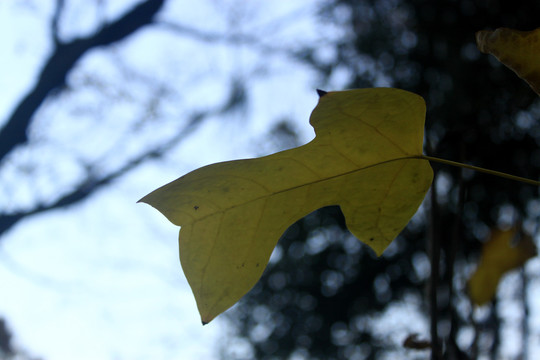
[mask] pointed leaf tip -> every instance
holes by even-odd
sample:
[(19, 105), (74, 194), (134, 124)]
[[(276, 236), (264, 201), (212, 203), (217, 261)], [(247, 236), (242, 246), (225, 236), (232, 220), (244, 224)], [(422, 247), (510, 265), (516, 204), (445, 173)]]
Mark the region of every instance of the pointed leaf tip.
[(323, 90), (319, 89), (316, 90), (320, 98), (321, 97), (322, 97), (327, 94), (327, 92)]

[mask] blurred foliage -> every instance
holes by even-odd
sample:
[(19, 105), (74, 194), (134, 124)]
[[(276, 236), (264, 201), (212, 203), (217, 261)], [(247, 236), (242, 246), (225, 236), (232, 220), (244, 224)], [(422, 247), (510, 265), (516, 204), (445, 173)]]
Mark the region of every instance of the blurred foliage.
[(482, 305), (491, 300), (495, 296), (497, 287), (502, 276), (507, 272), (522, 266), (529, 259), (537, 255), (537, 250), (532, 238), (526, 234), (522, 234), (520, 229), (514, 227), (506, 230), (495, 230), (491, 233), (487, 242), (483, 245), (481, 257), (477, 268), (472, 275), (468, 284), (469, 294), (473, 303)]
[[(394, 355), (428, 357), (427, 350), (404, 349), (401, 344), (410, 334), (427, 328), (426, 286), (429, 274), (428, 240), (433, 233), (442, 245), (438, 296), (439, 332), (445, 344), (444, 359), (475, 358), (479, 355), (494, 357), (501, 349), (501, 322), (495, 306), (491, 306), (482, 320), (474, 319), (474, 312), (466, 293), (466, 280), (477, 261), (481, 245), (490, 228), (522, 221), (526, 232), (535, 233), (538, 210), (537, 188), (486, 175), (432, 164), (436, 171), (436, 208), (426, 204), (380, 259), (344, 230), (343, 218), (338, 207), (324, 208), (292, 226), (281, 239), (271, 264), (260, 282), (229, 317), (240, 338), (249, 343), (254, 359), (282, 359), (291, 357), (307, 359), (377, 359)], [(426, 138), (425, 149), (427, 154), (531, 178), (538, 178), (540, 168), (540, 124), (538, 120), (540, 109), (536, 94), (511, 71), (489, 56), (481, 54), (475, 44), (475, 33), (480, 30), (502, 27), (529, 30), (539, 27), (533, 14), (540, 10), (540, 3), (526, 2), (451, 0), (434, 1), (424, 0), (329, 0), (323, 3), (319, 14), (322, 21), (332, 23), (346, 34), (321, 56), (318, 46), (302, 49), (303, 59), (319, 71), (321, 84), (332, 84), (335, 75), (347, 73), (351, 80), (347, 87), (393, 86), (415, 92), (424, 97), (427, 103)], [(395, 317), (393, 323), (381, 332), (378, 320), (394, 307), (414, 308)], [(458, 333), (475, 333), (458, 341)], [(416, 315), (416, 321), (405, 320)]]
[(477, 44), (480, 51), (494, 55), (497, 59), (507, 66), (528, 83), (535, 92), (540, 95), (540, 66), (539, 62), (540, 56), (540, 28), (533, 31), (521, 31), (504, 28), (500, 28), (493, 31), (479, 31), (476, 35)]

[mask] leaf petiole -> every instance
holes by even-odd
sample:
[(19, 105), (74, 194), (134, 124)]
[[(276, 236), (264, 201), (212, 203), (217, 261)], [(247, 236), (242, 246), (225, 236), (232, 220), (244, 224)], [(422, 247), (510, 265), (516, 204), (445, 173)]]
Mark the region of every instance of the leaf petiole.
[(415, 158), (417, 158), (440, 163), (452, 166), (464, 168), (473, 170), (508, 179), (536, 186), (540, 186), (540, 181), (538, 181), (509, 174), (497, 171), (466, 164), (449, 160), (433, 157), (425, 155), (421, 155)]

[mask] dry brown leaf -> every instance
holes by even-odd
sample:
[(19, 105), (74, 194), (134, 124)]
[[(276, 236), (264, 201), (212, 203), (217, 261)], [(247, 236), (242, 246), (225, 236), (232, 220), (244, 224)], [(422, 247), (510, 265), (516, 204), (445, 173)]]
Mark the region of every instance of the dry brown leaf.
[(540, 28), (532, 31), (521, 31), (505, 28), (500, 28), (493, 31), (480, 31), (476, 33), (477, 46), (481, 52), (494, 55), (498, 60), (516, 73), (521, 78), (527, 82), (536, 93), (540, 95)]
[(469, 281), (469, 294), (473, 303), (477, 305), (482, 305), (490, 301), (494, 297), (500, 279), (506, 272), (524, 265), (526, 261), (533, 257), (537, 254), (536, 246), (529, 235), (522, 235), (518, 229), (516, 227), (506, 230), (495, 230), (491, 233), (490, 238), (483, 246), (480, 262), (476, 270)]

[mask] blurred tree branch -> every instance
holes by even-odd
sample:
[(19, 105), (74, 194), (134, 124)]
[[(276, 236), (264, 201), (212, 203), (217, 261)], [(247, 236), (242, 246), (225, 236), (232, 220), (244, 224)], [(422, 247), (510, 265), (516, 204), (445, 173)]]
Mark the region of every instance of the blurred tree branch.
[(109, 184), (135, 168), (147, 160), (154, 158), (158, 158), (166, 154), (168, 150), (177, 145), (181, 139), (185, 137), (195, 130), (202, 120), (213, 115), (222, 114), (230, 110), (241, 101), (237, 99), (239, 90), (233, 85), (229, 98), (226, 98), (223, 104), (209, 110), (197, 112), (191, 115), (187, 123), (168, 140), (144, 151), (144, 152), (126, 162), (106, 175), (98, 176), (95, 168), (99, 168), (98, 164), (94, 164), (87, 167), (87, 176), (80, 183), (76, 185), (72, 191), (63, 195), (50, 204), (39, 204), (30, 210), (17, 212), (0, 216), (0, 237), (19, 221), (26, 217), (52, 210), (75, 204), (85, 199), (98, 189)]
[(109, 45), (124, 39), (146, 25), (152, 23), (154, 17), (164, 4), (164, 0), (148, 0), (136, 6), (119, 19), (105, 26), (91, 36), (76, 39), (67, 43), (61, 42), (58, 36), (58, 24), (63, 6), (63, 1), (58, 1), (53, 17), (52, 24), (55, 46), (50, 56), (46, 61), (35, 85), (15, 108), (0, 132), (0, 164), (12, 150), (28, 141), (27, 132), (34, 114), (47, 97), (54, 90), (62, 88), (65, 84), (67, 75), (73, 68), (79, 59), (89, 51), (96, 47)]
[[(151, 25), (208, 43), (221, 42), (246, 45), (256, 48), (261, 52), (277, 52), (277, 48), (264, 44), (254, 36), (239, 34), (222, 34), (204, 31), (155, 19), (156, 14), (163, 8), (165, 0), (149, 0), (141, 2), (116, 20), (105, 24), (91, 35), (68, 41), (62, 41), (60, 30), (61, 19), (65, 12), (66, 0), (56, 0), (49, 24), (53, 43), (53, 49), (44, 64), (35, 84), (14, 108), (4, 125), (0, 130), (0, 165), (5, 165), (15, 148), (31, 144), (27, 134), (36, 112), (48, 97), (53, 96), (64, 90), (67, 76), (81, 58), (93, 49), (122, 41), (145, 26)], [(169, 138), (154, 146), (143, 150), (143, 152), (128, 159), (122, 164), (104, 174), (97, 171), (103, 161), (98, 159), (84, 165), (85, 171), (84, 176), (67, 192), (50, 202), (39, 202), (27, 209), (0, 212), (0, 237), (21, 220), (27, 217), (78, 203), (87, 198), (98, 189), (109, 184), (147, 160), (161, 156), (187, 136), (207, 117), (232, 111), (246, 102), (245, 88), (242, 81), (233, 79), (229, 92), (229, 96), (213, 108), (193, 111), (185, 124), (176, 129)], [(293, 58), (298, 57), (296, 53), (283, 47), (280, 52)], [(123, 144), (118, 144), (116, 150)]]
[(55, 10), (52, 18), (51, 25), (51, 30), (55, 46), (57, 46), (61, 43), (59, 36), (59, 23), (61, 14), (65, 4), (65, 0), (57, 0)]
[(13, 355), (14, 351), (12, 343), (12, 335), (6, 324), (4, 319), (0, 318), (0, 355), (3, 359)]
[[(66, 43), (61, 41), (58, 32), (59, 23), (64, 4), (64, 0), (57, 0), (51, 24), (54, 47), (52, 53), (46, 61), (35, 85), (16, 106), (4, 125), (0, 130), (0, 165), (15, 148), (29, 142), (27, 133), (35, 113), (45, 100), (53, 91), (61, 89), (65, 84), (67, 75), (84, 55), (96, 47), (109, 45), (124, 39), (145, 26), (152, 23), (155, 16), (164, 4), (164, 0), (149, 0), (139, 4), (115, 21), (105, 26), (90, 36), (76, 39)], [(37, 205), (33, 208), (26, 211), (20, 211), (0, 216), (0, 236), (19, 221), (25, 217), (76, 203), (84, 199), (98, 188), (109, 183), (147, 159), (154, 156), (159, 149), (152, 150), (133, 159), (109, 174), (101, 177), (95, 176), (89, 170), (87, 178), (70, 192), (62, 196), (51, 204), (43, 205)]]

